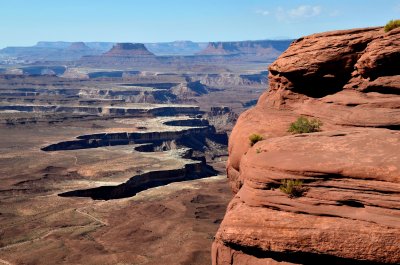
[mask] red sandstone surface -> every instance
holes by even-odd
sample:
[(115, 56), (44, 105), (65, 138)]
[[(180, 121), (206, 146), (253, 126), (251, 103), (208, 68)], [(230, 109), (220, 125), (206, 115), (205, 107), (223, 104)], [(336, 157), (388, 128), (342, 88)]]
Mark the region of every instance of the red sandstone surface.
[[(316, 34), (296, 40), (269, 68), (269, 89), (260, 98), (256, 106), (241, 115), (230, 137), (227, 170), (232, 189), (236, 194), (230, 205), (213, 243), (213, 265), (238, 264), (400, 264), (400, 145), (400, 28), (385, 33), (382, 28), (365, 28)], [(288, 131), (289, 125), (301, 115), (316, 118), (323, 122), (322, 132), (292, 135)], [(291, 198), (280, 190), (281, 180), (298, 179), (303, 181), (304, 192), (301, 197)], [(250, 147), (249, 136), (254, 133), (262, 135), (265, 139)]]

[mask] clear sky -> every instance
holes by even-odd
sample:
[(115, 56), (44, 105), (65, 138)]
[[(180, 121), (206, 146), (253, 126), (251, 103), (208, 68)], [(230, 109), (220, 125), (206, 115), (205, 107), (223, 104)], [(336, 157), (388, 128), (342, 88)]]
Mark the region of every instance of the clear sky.
[(250, 40), (287, 37), (295, 38), (312, 33), (336, 29), (384, 25), (388, 20), (400, 18), (400, 0), (338, 0), (332, 1), (310, 0), (168, 0), (0, 0), (0, 47), (33, 45), (39, 40), (134, 42), (158, 42), (180, 40), (207, 41)]

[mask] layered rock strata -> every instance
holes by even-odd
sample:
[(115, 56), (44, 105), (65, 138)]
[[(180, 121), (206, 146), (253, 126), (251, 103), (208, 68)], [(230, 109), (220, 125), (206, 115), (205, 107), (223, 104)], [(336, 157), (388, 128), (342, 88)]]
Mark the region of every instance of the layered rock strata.
[[(228, 207), (227, 212), (213, 243), (213, 264), (400, 264), (400, 122), (400, 28), (385, 33), (382, 28), (366, 28), (316, 34), (296, 40), (269, 68), (269, 89), (260, 98), (256, 106), (241, 115), (229, 139), (229, 157), (227, 172), (232, 189), (236, 194)], [(323, 124), (321, 132), (293, 135), (288, 132), (289, 127), (300, 115), (319, 119)], [(299, 180), (303, 182), (301, 196), (293, 198), (280, 190), (283, 180)], [(264, 139), (253, 146), (249, 144), (249, 135), (255, 133), (262, 135)]]

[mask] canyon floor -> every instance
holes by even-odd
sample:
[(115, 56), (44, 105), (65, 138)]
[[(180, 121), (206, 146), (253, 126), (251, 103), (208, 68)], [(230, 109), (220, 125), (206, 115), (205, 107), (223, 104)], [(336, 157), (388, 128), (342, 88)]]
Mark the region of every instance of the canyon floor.
[[(168, 152), (146, 153), (132, 152), (132, 146), (128, 145), (50, 152), (41, 151), (40, 147), (47, 142), (84, 132), (86, 121), (53, 125), (49, 129), (34, 125), (0, 128), (0, 134), (8, 140), (2, 142), (1, 169), (2, 183), (0, 209), (1, 236), (0, 263), (8, 264), (158, 264), (162, 260), (170, 264), (203, 264), (210, 260), (210, 244), (222, 218), (231, 195), (224, 175), (188, 181), (179, 182), (142, 191), (132, 197), (105, 201), (79, 197), (60, 197), (59, 194), (71, 190), (123, 182), (139, 171), (165, 170), (181, 166), (181, 161)], [(97, 121), (98, 124), (112, 124), (111, 121)], [(85, 128), (88, 132), (99, 129)]]
[[(232, 196), (224, 175), (198, 180), (180, 182), (144, 191), (131, 198), (106, 201), (95, 201), (88, 198), (64, 198), (51, 193), (30, 199), (26, 197), (3, 199), (1, 204), (2, 220), (2, 240), (8, 242), (0, 249), (1, 255), (0, 263), (7, 264), (164, 264), (211, 264), (210, 249), (211, 243), (225, 212), (225, 207)], [(19, 216), (10, 223), (5, 220), (9, 215)]]
[(102, 71), (94, 78), (17, 75), (3, 75), (0, 79), (0, 192), (0, 264), (210, 264), (212, 242), (232, 195), (225, 175), (225, 164), (227, 157), (227, 136), (240, 112), (252, 105), (265, 84), (263, 74), (251, 74), (249, 79), (241, 74), (214, 74), (168, 75), (138, 74), (132, 77), (108, 77), (111, 72)]

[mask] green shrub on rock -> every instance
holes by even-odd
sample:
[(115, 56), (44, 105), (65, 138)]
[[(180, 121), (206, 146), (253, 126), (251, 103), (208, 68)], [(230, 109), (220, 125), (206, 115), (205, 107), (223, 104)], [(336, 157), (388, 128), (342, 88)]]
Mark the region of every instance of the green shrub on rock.
[(396, 28), (400, 27), (400, 20), (390, 20), (384, 27), (385, 32), (388, 32), (395, 28)]
[(250, 144), (250, 146), (252, 146), (259, 141), (262, 141), (264, 139), (263, 136), (262, 136), (258, 134), (253, 134), (249, 136)]
[(313, 119), (309, 120), (308, 118), (301, 116), (295, 122), (291, 123), (289, 128), (288, 131), (289, 132), (296, 134), (309, 133), (316, 132), (320, 131), (320, 127), (322, 126), (322, 122), (321, 121), (317, 119)]
[(288, 194), (288, 196), (292, 198), (296, 197), (300, 197), (305, 192), (305, 188), (303, 186), (303, 181), (301, 180), (300, 180), (285, 179), (281, 180), (281, 185), (279, 188), (281, 191), (287, 194)]

